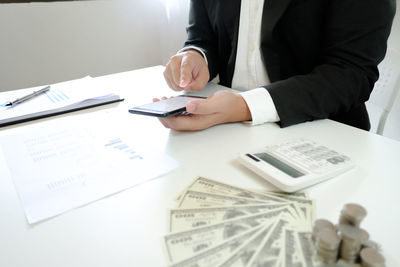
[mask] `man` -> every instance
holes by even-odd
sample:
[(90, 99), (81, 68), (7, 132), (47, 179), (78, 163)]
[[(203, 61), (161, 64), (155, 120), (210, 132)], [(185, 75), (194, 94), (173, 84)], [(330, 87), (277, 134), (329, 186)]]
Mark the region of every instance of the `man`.
[(241, 121), (250, 121), (254, 124), (269, 122), (277, 122), (283, 127), (311, 120), (328, 118), (366, 130), (370, 128), (369, 118), (364, 103), (368, 98), (378, 77), (377, 65), (385, 57), (387, 41), (395, 12), (395, 0), (267, 0), (263, 1), (251, 0), (191, 0), (190, 5), (189, 23), (187, 27), (188, 36), (184, 48), (168, 62), (164, 74), (167, 83), (173, 90), (200, 91), (208, 81), (219, 75), (220, 84), (244, 91), (238, 95), (225, 90), (204, 100), (189, 101), (186, 108), (191, 115), (171, 117), (160, 120), (166, 127), (177, 130), (201, 130), (221, 123)]

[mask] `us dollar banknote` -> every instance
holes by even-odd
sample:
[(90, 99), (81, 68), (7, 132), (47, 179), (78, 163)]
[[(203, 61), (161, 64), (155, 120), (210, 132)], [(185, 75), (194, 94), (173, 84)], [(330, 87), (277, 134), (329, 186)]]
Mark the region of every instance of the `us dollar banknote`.
[(297, 232), (294, 230), (289, 228), (285, 228), (283, 232), (283, 243), (282, 248), (281, 255), (283, 266), (292, 267), (305, 267), (305, 263), (300, 250), (299, 244), (297, 238)]
[(264, 201), (256, 200), (238, 197), (226, 195), (221, 195), (215, 194), (196, 191), (187, 190), (183, 195), (178, 203), (177, 208), (194, 208), (218, 206), (229, 206), (249, 204), (256, 204), (267, 203)]
[(199, 267), (212, 267), (220, 265), (221, 262), (235, 251), (239, 247), (248, 240), (253, 238), (254, 235), (258, 235), (268, 224), (269, 227), (272, 223), (267, 223), (261, 225), (257, 227), (252, 228), (240, 234), (228, 239), (224, 242), (220, 244), (196, 254), (193, 256), (172, 264), (168, 267), (182, 267), (186, 266), (190, 267), (194, 266)]
[(248, 240), (229, 255), (219, 266), (224, 267), (241, 267), (247, 265), (266, 235), (267, 235), (271, 228), (271, 224), (270, 224), (263, 227), (262, 231), (261, 231), (250, 238)]
[(203, 177), (197, 177), (185, 190), (197, 191), (207, 193), (226, 195), (234, 196), (238, 197), (251, 199), (264, 201), (281, 202), (286, 202), (286, 200), (279, 195), (263, 193), (261, 193), (254, 191), (231, 185)]
[(286, 207), (284, 207), (262, 213), (246, 216), (224, 221), (220, 223), (210, 225), (189, 230), (168, 234), (164, 236), (163, 241), (168, 259), (171, 262), (177, 261), (206, 249), (210, 248), (230, 238), (254, 227), (256, 227), (263, 223), (274, 220), (278, 216), (286, 214), (290, 214), (290, 210)]
[(289, 208), (293, 219), (298, 219), (298, 212), (288, 203), (279, 203), (277, 204), (267, 204), (226, 206), (218, 207), (198, 208), (170, 209), (168, 212), (168, 231), (171, 232), (187, 230), (220, 222), (226, 220), (263, 212), (286, 206)]
[(315, 201), (309, 198), (306, 192), (289, 193), (247, 189), (203, 177), (198, 177), (181, 192), (176, 208), (168, 210), (167, 217), (167, 229), (169, 233), (164, 236), (163, 243), (170, 266), (189, 266), (193, 267), (216, 266), (272, 266), (276, 267), (285, 266), (299, 266), (313, 267), (312, 254), (313, 245), (309, 237), (315, 216)]
[(290, 193), (279, 191), (271, 191), (261, 190), (257, 189), (259, 190), (250, 190), (253, 191), (264, 194), (270, 194), (279, 196), (283, 197), (288, 196), (293, 196), (298, 198), (302, 198), (309, 199), (309, 196), (307, 192), (294, 192)]
[(314, 246), (312, 242), (311, 236), (311, 232), (296, 232), (295, 239), (296, 237), (298, 245), (299, 251), (299, 252), (304, 262), (304, 266), (309, 267), (314, 267), (315, 265), (313, 260)]
[(280, 218), (272, 227), (268, 234), (264, 239), (259, 247), (252, 257), (248, 265), (249, 266), (275, 266), (280, 258), (283, 240), (283, 229), (290, 226), (291, 224), (290, 222), (282, 218)]

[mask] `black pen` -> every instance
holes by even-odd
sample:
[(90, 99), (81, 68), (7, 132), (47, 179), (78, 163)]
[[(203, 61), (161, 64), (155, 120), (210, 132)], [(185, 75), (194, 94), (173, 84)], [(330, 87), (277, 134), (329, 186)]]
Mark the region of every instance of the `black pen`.
[(49, 91), (50, 87), (51, 86), (48, 86), (44, 88), (37, 91), (35, 91), (32, 93), (23, 97), (17, 99), (13, 101), (8, 102), (10, 103), (5, 104), (5, 106), (10, 107), (12, 107), (23, 102), (31, 99), (39, 95), (48, 91)]

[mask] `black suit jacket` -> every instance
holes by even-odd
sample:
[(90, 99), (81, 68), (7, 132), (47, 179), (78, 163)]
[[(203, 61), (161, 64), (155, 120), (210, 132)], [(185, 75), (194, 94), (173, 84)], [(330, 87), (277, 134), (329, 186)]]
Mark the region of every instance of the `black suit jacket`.
[[(378, 77), (377, 65), (384, 57), (395, 10), (395, 0), (265, 0), (261, 33), (261, 52), (271, 83), (265, 86), (273, 100), (280, 118), (280, 125), (283, 127), (310, 120), (328, 118), (360, 128), (369, 130), (370, 124), (364, 102), (368, 99), (374, 84)], [(187, 29), (188, 36), (184, 46), (194, 45), (203, 49), (207, 57), (211, 79), (219, 74), (220, 84), (231, 87), (236, 57), (241, 0), (191, 0), (189, 22)]]

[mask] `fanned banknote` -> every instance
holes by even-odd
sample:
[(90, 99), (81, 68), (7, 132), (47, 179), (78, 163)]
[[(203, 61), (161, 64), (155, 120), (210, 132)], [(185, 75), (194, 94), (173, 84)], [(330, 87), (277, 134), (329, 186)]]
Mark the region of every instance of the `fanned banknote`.
[(186, 266), (209, 267), (220, 266), (264, 266), (279, 267), (283, 266), (310, 267), (314, 266), (312, 260), (312, 244), (310, 238), (311, 225), (315, 217), (315, 203), (306, 192), (287, 193), (248, 189), (203, 177), (197, 177), (176, 197), (177, 203), (176, 207), (168, 210), (167, 219), (167, 230), (169, 234), (164, 235), (163, 242), (170, 267)]

